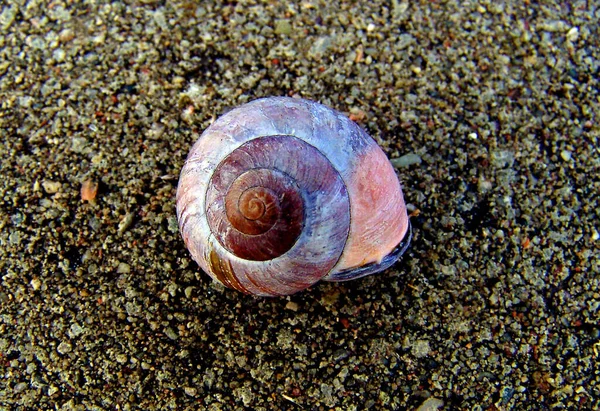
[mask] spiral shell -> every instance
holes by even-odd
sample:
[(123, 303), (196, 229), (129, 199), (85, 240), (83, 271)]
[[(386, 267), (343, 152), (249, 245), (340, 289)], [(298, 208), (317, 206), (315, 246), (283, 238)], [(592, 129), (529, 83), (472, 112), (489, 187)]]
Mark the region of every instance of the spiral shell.
[(217, 281), (242, 292), (267, 296), (288, 295), (307, 288), (320, 280), (341, 281), (381, 271), (394, 263), (407, 246), (410, 238), (410, 226), (399, 182), (385, 154), (365, 132), (341, 113), (309, 100), (276, 97), (252, 101), (223, 115), (206, 130), (191, 149), (181, 173), (177, 194), (177, 216), (182, 237), (194, 260)]

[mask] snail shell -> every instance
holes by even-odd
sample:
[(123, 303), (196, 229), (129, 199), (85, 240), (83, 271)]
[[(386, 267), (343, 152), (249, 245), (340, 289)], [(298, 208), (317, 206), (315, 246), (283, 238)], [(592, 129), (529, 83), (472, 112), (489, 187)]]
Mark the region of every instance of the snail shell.
[(387, 157), (372, 138), (343, 114), (312, 101), (282, 97), (272, 97), (253, 101), (230, 111), (215, 121), (195, 143), (181, 172), (177, 193), (177, 216), (182, 237), (193, 258), (213, 279), (242, 292), (266, 296), (290, 295), (321, 281), (344, 281), (381, 271), (394, 264), (410, 243), (410, 226), (399, 181)]

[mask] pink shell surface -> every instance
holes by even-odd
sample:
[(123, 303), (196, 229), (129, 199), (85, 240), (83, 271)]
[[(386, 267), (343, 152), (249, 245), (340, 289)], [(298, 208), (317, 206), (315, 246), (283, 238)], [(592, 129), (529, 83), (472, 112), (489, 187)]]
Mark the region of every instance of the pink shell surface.
[[(177, 214), (182, 236), (195, 261), (216, 280), (223, 281), (223, 277), (215, 272), (212, 257), (217, 256), (225, 271), (231, 270), (234, 278), (225, 285), (250, 293), (261, 295), (287, 295), (301, 290), (330, 275), (366, 264), (378, 262), (395, 248), (406, 235), (408, 228), (408, 218), (399, 181), (385, 154), (372, 138), (343, 114), (312, 101), (282, 97), (274, 97), (254, 101), (230, 111), (215, 121), (202, 135), (193, 146), (181, 173), (177, 194)], [(211, 233), (206, 217), (206, 194), (214, 171), (231, 152), (250, 141), (267, 136), (291, 136), (318, 150), (338, 174), (346, 188), (347, 194), (323, 198), (325, 203), (316, 205), (317, 209), (308, 212), (308, 216), (324, 211), (331, 211), (331, 201), (349, 201), (349, 218), (346, 238), (342, 238), (339, 225), (343, 223), (343, 218), (337, 222), (335, 215), (319, 221), (317, 236), (313, 231), (298, 240), (298, 248), (310, 240), (315, 242), (302, 257), (304, 261), (315, 263), (307, 267), (286, 260), (286, 254), (269, 261), (249, 261), (230, 255)], [(283, 151), (285, 162), (298, 161), (293, 152)], [(329, 261), (334, 258), (335, 264), (319, 269), (319, 258)], [(344, 241), (341, 245), (330, 245), (334, 241)], [(302, 253), (304, 249), (293, 248), (292, 251)], [(326, 234), (335, 231), (336, 235), (332, 237)], [(338, 255), (325, 255), (342, 252)]]

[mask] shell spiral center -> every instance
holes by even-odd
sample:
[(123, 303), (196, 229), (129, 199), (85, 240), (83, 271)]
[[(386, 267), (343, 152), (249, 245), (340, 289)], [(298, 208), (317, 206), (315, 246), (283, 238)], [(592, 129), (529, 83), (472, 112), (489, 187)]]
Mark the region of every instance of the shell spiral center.
[[(258, 261), (272, 260), (288, 252), (296, 243), (306, 225), (306, 210), (311, 209), (321, 201), (321, 194), (328, 183), (333, 182), (333, 196), (346, 192), (337, 173), (315, 148), (291, 136), (271, 136), (252, 140), (232, 151), (217, 167), (210, 181), (206, 197), (207, 219), (212, 233), (222, 246), (232, 254), (245, 260)], [(317, 174), (326, 179), (325, 183), (315, 178)], [(297, 158), (303, 160), (290, 162), (290, 158)], [(343, 232), (347, 232), (347, 227), (342, 226)], [(315, 187), (314, 181), (320, 181)]]
[[(294, 244), (301, 233), (304, 223), (304, 202), (299, 189), (291, 177), (276, 169), (257, 168), (241, 173), (225, 191), (224, 197), (214, 192), (211, 197), (215, 197), (208, 210), (210, 228), (222, 246), (238, 257), (248, 260), (261, 261), (273, 259), (287, 252)], [(220, 166), (219, 171), (229, 171), (230, 162), (236, 162), (234, 153)], [(210, 187), (214, 189), (220, 184), (216, 183)]]

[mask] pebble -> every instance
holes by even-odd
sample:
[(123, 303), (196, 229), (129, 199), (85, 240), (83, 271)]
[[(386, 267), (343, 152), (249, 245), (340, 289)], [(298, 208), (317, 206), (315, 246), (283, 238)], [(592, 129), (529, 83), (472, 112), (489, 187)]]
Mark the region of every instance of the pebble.
[(287, 309), (295, 312), (298, 311), (299, 307), (299, 306), (296, 302), (290, 301), (288, 301), (285, 307)]
[(69, 343), (62, 341), (57, 348), (57, 351), (61, 354), (66, 354), (72, 351), (72, 347)]
[(435, 398), (427, 398), (417, 409), (417, 411), (434, 411), (444, 406), (444, 402), (442, 400)]
[(40, 280), (37, 278), (35, 278), (30, 281), (30, 284), (34, 291), (38, 291), (40, 288), (42, 284)]
[(131, 272), (131, 267), (129, 264), (121, 262), (121, 263), (118, 264), (117, 269), (117, 273), (122, 274), (127, 274)]
[(42, 186), (47, 194), (54, 194), (58, 192), (61, 188), (61, 183), (59, 182), (48, 180), (46, 180), (42, 182)]
[(397, 158), (395, 158), (390, 160), (393, 166), (397, 168), (409, 167), (409, 166), (417, 164), (421, 164), (422, 160), (422, 158), (418, 155), (414, 153), (410, 153)]
[(292, 26), (289, 20), (285, 19), (281, 19), (281, 20), (276, 21), (275, 28), (275, 33), (278, 34), (288, 35), (292, 33)]
[(165, 335), (172, 340), (176, 340), (180, 337), (178, 335), (172, 328), (168, 327), (165, 330)]

